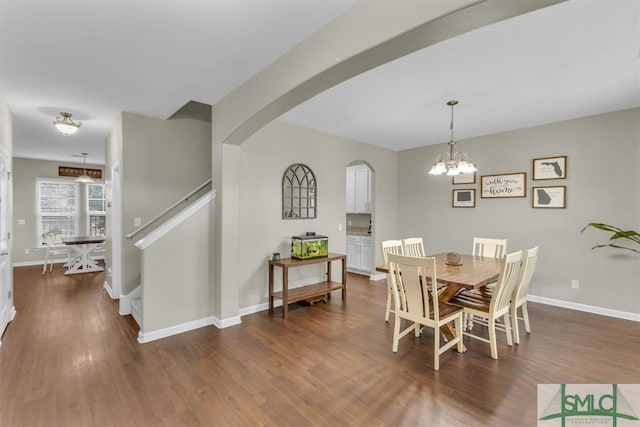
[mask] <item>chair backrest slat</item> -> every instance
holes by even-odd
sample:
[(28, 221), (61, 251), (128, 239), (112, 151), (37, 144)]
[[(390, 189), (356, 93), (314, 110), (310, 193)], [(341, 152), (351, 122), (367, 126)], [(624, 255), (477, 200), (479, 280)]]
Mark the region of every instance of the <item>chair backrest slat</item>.
[(385, 265), (388, 265), (388, 254), (391, 253), (395, 254), (404, 255), (403, 244), (402, 240), (386, 240), (381, 242), (381, 244), (383, 259)]
[(408, 238), (403, 240), (404, 254), (408, 256), (419, 257), (425, 257), (424, 247), (423, 243), (423, 239), (420, 237), (416, 237), (414, 238)]
[(473, 242), (473, 247), (472, 254), (476, 256), (480, 256), (498, 258), (502, 258), (506, 254), (507, 248), (507, 239), (496, 239), (490, 238), (474, 237)]

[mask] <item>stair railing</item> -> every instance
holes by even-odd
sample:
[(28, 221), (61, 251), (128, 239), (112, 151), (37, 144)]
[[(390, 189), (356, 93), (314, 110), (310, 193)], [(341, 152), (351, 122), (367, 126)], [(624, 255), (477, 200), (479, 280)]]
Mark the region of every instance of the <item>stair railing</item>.
[(135, 230), (125, 236), (127, 239), (131, 239), (138, 234), (156, 222), (165, 215), (176, 207), (182, 203), (186, 202), (189, 198), (208, 185), (212, 183), (212, 179), (211, 178), (206, 181), (190, 192), (185, 196), (182, 197), (160, 213)]

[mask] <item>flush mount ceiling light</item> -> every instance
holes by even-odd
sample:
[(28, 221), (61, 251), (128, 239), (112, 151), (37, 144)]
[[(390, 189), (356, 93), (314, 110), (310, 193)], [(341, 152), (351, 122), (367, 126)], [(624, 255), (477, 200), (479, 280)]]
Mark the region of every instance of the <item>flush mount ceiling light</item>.
[(73, 114), (66, 112), (61, 112), (61, 117), (56, 117), (56, 120), (52, 122), (60, 132), (65, 135), (71, 135), (77, 132), (77, 131), (82, 124), (81, 122), (74, 122), (71, 118)]
[(75, 179), (75, 182), (86, 183), (91, 183), (96, 182), (87, 174), (86, 169), (86, 158), (88, 155), (88, 153), (82, 153), (79, 155), (72, 155), (75, 157), (83, 157), (83, 173)]
[(429, 171), (429, 174), (436, 175), (440, 175), (445, 174), (450, 176), (455, 175), (470, 173), (477, 171), (476, 167), (469, 159), (467, 155), (463, 152), (454, 151), (454, 147), (456, 143), (453, 134), (454, 120), (453, 122), (454, 106), (458, 104), (458, 100), (451, 100), (446, 103), (451, 107), (451, 117), (450, 128), (451, 132), (449, 144), (449, 151), (439, 155), (435, 163)]

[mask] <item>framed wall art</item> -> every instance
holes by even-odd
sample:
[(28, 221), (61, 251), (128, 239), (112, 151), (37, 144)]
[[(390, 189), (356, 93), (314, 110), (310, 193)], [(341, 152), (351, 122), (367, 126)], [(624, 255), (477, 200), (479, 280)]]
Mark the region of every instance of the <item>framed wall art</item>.
[(543, 180), (566, 179), (567, 156), (555, 156), (557, 157), (552, 157), (533, 159), (533, 180)]
[(452, 207), (457, 208), (474, 208), (475, 206), (476, 195), (475, 194), (476, 189), (457, 189), (453, 190)]
[(481, 176), (481, 198), (511, 198), (526, 197), (526, 173), (522, 172), (520, 173), (516, 173)]
[(477, 173), (474, 172), (466, 174), (461, 174), (452, 176), (452, 184), (456, 185), (459, 184), (475, 184), (476, 182), (476, 174)]
[(532, 208), (566, 208), (566, 186), (552, 186), (548, 187), (532, 187)]

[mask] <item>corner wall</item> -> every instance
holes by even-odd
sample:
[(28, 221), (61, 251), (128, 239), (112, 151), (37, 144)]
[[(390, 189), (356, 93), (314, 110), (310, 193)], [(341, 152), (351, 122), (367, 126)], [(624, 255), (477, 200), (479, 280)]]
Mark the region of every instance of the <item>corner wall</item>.
[[(609, 238), (605, 233), (591, 230), (581, 234), (580, 230), (589, 222), (603, 222), (629, 229), (640, 230), (640, 170), (637, 166), (640, 159), (640, 109), (627, 110), (459, 141), (456, 148), (466, 152), (479, 168), (476, 184), (452, 185), (450, 177), (428, 175), (427, 171), (440, 153), (446, 150), (446, 144), (403, 151), (398, 154), (398, 239), (415, 235), (424, 237), (426, 253), (456, 251), (469, 253), (473, 236), (508, 238), (508, 252), (540, 245), (539, 261), (529, 291), (531, 295), (632, 313), (640, 314), (640, 290), (637, 279), (640, 275), (640, 255), (612, 249), (590, 250), (596, 244), (603, 243)], [(480, 198), (480, 175), (526, 172), (527, 198), (485, 199)], [(532, 159), (568, 155), (567, 180), (532, 181)], [(531, 186), (567, 186), (567, 209), (532, 209)], [(452, 189), (476, 188), (476, 209), (452, 208)], [(573, 279), (581, 281), (577, 291), (570, 287)]]

